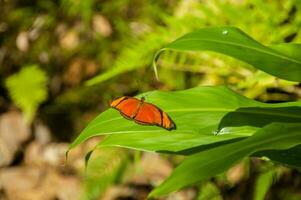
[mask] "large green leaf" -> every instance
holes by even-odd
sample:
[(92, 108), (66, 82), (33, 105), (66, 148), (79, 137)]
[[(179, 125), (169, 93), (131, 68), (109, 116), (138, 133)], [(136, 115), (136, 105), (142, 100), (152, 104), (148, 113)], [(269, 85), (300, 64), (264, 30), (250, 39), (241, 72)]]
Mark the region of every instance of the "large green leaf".
[(261, 129), (252, 136), (246, 139), (240, 141), (225, 145), (195, 154), (189, 157), (179, 166), (174, 170), (170, 177), (166, 179), (163, 183), (152, 192), (149, 196), (156, 197), (167, 194), (171, 192), (193, 184), (225, 171), (227, 169), (244, 157), (250, 155), (256, 151), (276, 149), (278, 150), (290, 148), (301, 143), (301, 123), (292, 124), (284, 123), (274, 123), (268, 125)]
[(99, 147), (108, 146), (115, 146), (128, 148), (146, 151), (150, 151), (166, 153), (174, 153), (184, 155), (194, 153), (194, 152), (203, 150), (205, 148), (211, 148), (215, 146), (221, 145), (225, 143), (234, 141), (252, 135), (257, 129), (253, 127), (241, 127), (235, 128), (231, 127), (224, 128), (222, 132), (225, 132), (225, 134), (215, 135), (211, 132), (206, 133), (205, 130), (199, 134), (175, 133), (155, 133), (151, 132), (145, 133), (138, 132), (138, 133), (121, 134), (115, 135), (111, 135), (105, 138), (99, 145)]
[[(75, 147), (90, 137), (102, 135), (111, 135), (104, 141), (103, 145), (110, 146), (120, 146), (142, 150), (151, 151), (164, 151), (177, 152), (192, 148), (235, 139), (245, 137), (253, 134), (258, 128), (263, 126), (272, 122), (283, 122), (284, 118), (286, 122), (301, 122), (301, 111), (300, 102), (272, 104), (267, 104), (248, 99), (240, 95), (225, 87), (195, 87), (197, 88), (174, 92), (162, 92), (158, 91), (145, 94), (147, 101), (157, 105), (169, 114), (176, 124), (177, 129), (172, 131), (168, 131), (159, 127), (139, 125), (122, 117), (119, 112), (113, 109), (109, 109), (98, 116), (86, 127), (70, 146), (70, 149)], [(228, 115), (233, 116), (230, 124), (227, 119)], [(218, 126), (221, 121), (223, 122), (223, 127)], [(253, 117), (242, 117), (242, 114)], [(255, 118), (258, 121), (258, 123), (253, 122)], [(243, 119), (245, 124), (239, 122)]]
[(263, 157), (263, 156), (267, 157), (275, 162), (281, 163), (293, 168), (301, 168), (301, 145), (298, 145), (294, 147), (289, 149), (281, 150), (269, 150), (257, 152), (253, 155), (259, 157)]
[(154, 64), (156, 71), (156, 67), (155, 63), (161, 53), (166, 49), (186, 51), (197, 51), (206, 50), (218, 52), (238, 59), (247, 63), (261, 70), (280, 78), (292, 81), (301, 81), (301, 67), (300, 44), (288, 44), (272, 46), (272, 48), (263, 45), (253, 39), (237, 28), (231, 27), (217, 27), (212, 28), (204, 28), (194, 32), (189, 33), (169, 44), (158, 53), (155, 59)]
[(301, 58), (301, 44), (297, 43), (281, 43), (279, 44), (273, 45), (269, 46), (269, 47), (282, 54), (284, 54), (289, 57), (291, 57), (297, 60), (300, 60)]

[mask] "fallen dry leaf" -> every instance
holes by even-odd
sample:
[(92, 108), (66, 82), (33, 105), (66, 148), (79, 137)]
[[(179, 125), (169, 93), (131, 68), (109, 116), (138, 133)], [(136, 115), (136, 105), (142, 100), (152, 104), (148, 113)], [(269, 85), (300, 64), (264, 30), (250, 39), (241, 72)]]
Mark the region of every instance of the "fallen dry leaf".
[(62, 48), (69, 49), (73, 49), (79, 45), (79, 36), (78, 32), (77, 32), (73, 30), (69, 30), (69, 31), (63, 33), (61, 36), (59, 41)]
[(95, 15), (94, 15), (92, 20), (93, 24), (93, 28), (96, 33), (98, 33), (104, 37), (107, 37), (111, 35), (112, 33), (112, 28), (110, 23), (107, 18), (106, 19), (103, 15), (97, 14)]
[(27, 140), (28, 140), (31, 134), (29, 126), (26, 123), (21, 113), (16, 111), (10, 111), (0, 116), (0, 166), (5, 166), (10, 164), (13, 160), (16, 153), (19, 149), (21, 144)]
[(170, 163), (165, 159), (162, 158), (159, 154), (151, 153), (143, 153), (142, 157), (140, 163), (139, 161), (138, 171), (132, 178), (132, 182), (138, 184), (148, 184), (150, 183), (154, 185), (158, 185), (160, 183), (168, 176), (169, 176), (172, 171), (172, 167)]
[(16, 167), (0, 170), (0, 187), (3, 188), (8, 199), (19, 200), (51, 200), (55, 199), (66, 200), (75, 200), (79, 198), (80, 192), (80, 182), (79, 178), (74, 176), (68, 175), (64, 175), (60, 174), (52, 168), (41, 168), (30, 166), (24, 166), (20, 167)]
[(234, 185), (239, 183), (244, 177), (246, 172), (245, 171), (245, 162), (241, 161), (243, 162), (240, 162), (229, 169), (226, 174), (227, 179), (231, 184), (235, 184)]
[(92, 77), (92, 76), (96, 74), (98, 70), (98, 66), (95, 61), (87, 59), (81, 58), (74, 58), (69, 65), (63, 76), (63, 82), (67, 85), (71, 86), (75, 86), (79, 85), (84, 78)]
[(25, 52), (28, 50), (29, 46), (29, 37), (27, 32), (20, 32), (17, 37), (16, 40), (16, 45), (19, 50)]

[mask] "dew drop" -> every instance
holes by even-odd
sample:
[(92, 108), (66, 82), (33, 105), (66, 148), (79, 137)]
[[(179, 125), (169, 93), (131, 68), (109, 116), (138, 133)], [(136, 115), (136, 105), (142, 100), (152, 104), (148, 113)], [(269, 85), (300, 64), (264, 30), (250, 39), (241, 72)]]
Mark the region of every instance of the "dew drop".
[(215, 136), (219, 134), (219, 132), (220, 131), (216, 130), (212, 132), (214, 134), (212, 135), (216, 135)]
[(232, 130), (226, 127), (225, 127), (220, 130), (219, 131), (218, 135), (219, 134), (227, 134), (231, 132), (230, 130)]
[(230, 129), (226, 127), (222, 128), (223, 129), (213, 131), (213, 134), (216, 135), (228, 134), (231, 133)]
[(224, 30), (222, 33), (223, 35), (227, 35), (228, 34), (228, 30)]

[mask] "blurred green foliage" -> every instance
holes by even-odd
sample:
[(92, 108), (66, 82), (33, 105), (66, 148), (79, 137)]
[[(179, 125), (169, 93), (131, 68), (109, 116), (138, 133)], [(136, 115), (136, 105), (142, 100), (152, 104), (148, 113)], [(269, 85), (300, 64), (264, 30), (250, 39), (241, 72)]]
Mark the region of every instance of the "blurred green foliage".
[(89, 160), (89, 164), (87, 165), (84, 184), (84, 190), (83, 194), (81, 198), (83, 200), (93, 200), (99, 199), (99, 196), (101, 196), (109, 186), (122, 180), (122, 175), (126, 168), (128, 160), (128, 157), (125, 151), (120, 150), (122, 149), (102, 148), (104, 149), (96, 149), (93, 153), (92, 157)]
[[(267, 88), (273, 88), (279, 85), (271, 76), (262, 75), (258, 72), (253, 76), (254, 69), (249, 66), (249, 70), (239, 67), (245, 64), (227, 57), (213, 53), (188, 53), (166, 52), (160, 60), (160, 66), (159, 71), (161, 80), (158, 84), (150, 67), (154, 52), (173, 39), (187, 32), (206, 26), (213, 26), (230, 25), (239, 27), (259, 41), (268, 44), (293, 41), (300, 42), (300, 28), (301, 24), (300, 5), (299, 0), (275, 1), (258, 0), (254, 1), (199, 1), (195, 0), (177, 1), (155, 1), (151, 3), (134, 0), (130, 1), (126, 0), (106, 1), (97, 0), (79, 1), (62, 0), (58, 1), (17, 1), (9, 3), (1, 2), (0, 49), (0, 76), (4, 78), (19, 70), (26, 63), (36, 63), (44, 69), (49, 77), (49, 87), (50, 107), (41, 110), (43, 115), (50, 113), (55, 118), (57, 113), (66, 112), (66, 107), (72, 112), (71, 117), (87, 111), (94, 112), (96, 105), (102, 109), (106, 103), (115, 96), (135, 94), (139, 91), (147, 91), (157, 87), (165, 90), (182, 89), (198, 85), (212, 85), (227, 84), (244, 91), (247, 96), (254, 98), (279, 101), (283, 98), (289, 100), (293, 97), (286, 94), (292, 92), (291, 83), (280, 83), (280, 88), (285, 91), (272, 95), (266, 92)], [(111, 80), (91, 88), (81, 88), (81, 83), (97, 74), (101, 74), (95, 79), (89, 80), (90, 85), (97, 81)], [(78, 131), (84, 126), (80, 126), (73, 131)]]
[(222, 200), (219, 189), (216, 186), (216, 185), (210, 182), (205, 182), (207, 183), (202, 184), (200, 189), (199, 194), (196, 200)]
[(48, 80), (46, 74), (40, 69), (35, 65), (30, 66), (26, 66), (22, 68), (20, 72), (11, 76), (6, 79), (6, 86), (14, 104), (20, 108), (24, 114), (27, 121), (30, 122), (32, 121), (37, 110), (39, 105), (46, 100), (48, 94), (47, 91), (47, 82)]
[[(273, 165), (267, 166), (262, 165), (264, 166), (260, 167), (263, 168), (262, 171), (257, 178), (255, 184), (254, 192), (254, 196), (253, 199), (256, 200), (261, 200), (265, 199), (265, 197), (272, 184), (273, 184), (278, 180), (281, 175), (281, 168), (278, 168)], [(269, 165), (269, 163), (267, 164)], [(264, 169), (265, 168), (267, 169)]]
[[(196, 1), (191, 0), (187, 1), (181, 1), (175, 10), (173, 16), (165, 15), (162, 18), (166, 28), (157, 25), (143, 35), (140, 39), (132, 41), (129, 48), (122, 52), (113, 66), (104, 73), (88, 81), (88, 84), (94, 84), (100, 82), (124, 72), (143, 67), (149, 67), (153, 56), (153, 52), (157, 50), (158, 46), (162, 46), (172, 40), (169, 38), (176, 38), (185, 33), (206, 26), (216, 26), (229, 25), (239, 27), (248, 34), (253, 36), (257, 40), (265, 44), (269, 44), (294, 41), (296, 42), (300, 41), (300, 22), (301, 22), (298, 3), (297, 1), (268, 1), (268, 4), (261, 0), (255, 1)], [(161, 65), (164, 71), (160, 73), (161, 81), (164, 82), (169, 89), (182, 89), (187, 88), (186, 84), (196, 77), (197, 81), (192, 81), (192, 85), (203, 84), (228, 84), (234, 86), (239, 82), (243, 82), (255, 70), (250, 66), (248, 66), (249, 70), (238, 69), (239, 66), (245, 64), (227, 57), (215, 54), (209, 53), (192, 54), (178, 54), (173, 52), (166, 55), (161, 61)], [(261, 90), (265, 90), (265, 86), (256, 86)], [(170, 77), (177, 77), (177, 81), (172, 81)], [(279, 13), (276, 17), (273, 13)], [(248, 86), (252, 88), (253, 84)], [(247, 90), (249, 88), (242, 88)]]

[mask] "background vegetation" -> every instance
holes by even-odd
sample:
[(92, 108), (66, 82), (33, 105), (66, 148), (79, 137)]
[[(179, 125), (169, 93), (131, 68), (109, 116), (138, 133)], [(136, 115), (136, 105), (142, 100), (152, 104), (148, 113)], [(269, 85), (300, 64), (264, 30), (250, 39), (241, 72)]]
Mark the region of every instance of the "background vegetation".
[[(0, 198), (18, 199), (17, 192), (27, 199), (44, 199), (48, 198), (73, 199), (72, 192), (77, 198), (88, 199), (144, 199), (149, 191), (166, 177), (177, 164), (182, 160), (181, 156), (162, 156), (110, 148), (97, 149), (92, 155), (86, 173), (84, 169), (84, 155), (96, 145), (92, 141), (70, 155), (70, 163), (65, 167), (61, 166), (67, 146), (92, 119), (107, 108), (109, 100), (117, 96), (127, 95), (131, 96), (153, 90), (172, 91), (207, 85), (226, 85), (244, 96), (265, 102), (297, 101), (301, 97), (300, 83), (278, 79), (237, 60), (212, 52), (193, 52), (183, 53), (168, 51), (161, 55), (158, 65), (160, 81), (156, 80), (151, 64), (155, 53), (164, 46), (185, 33), (204, 27), (231, 25), (239, 28), (263, 44), (270, 45), (286, 42), (301, 42), (301, 4), (300, 0), (272, 1), (267, 0), (243, 1), (230, 0), (224, 1), (169, 0), (163, 1), (113, 0), (115, 1), (89, 0), (81, 1), (63, 0), (53, 1), (49, 0), (37, 1), (0, 1), (0, 110), (1, 114), (0, 127), (1, 140), (0, 145)], [(202, 183), (197, 187), (170, 195), (166, 199), (265, 199), (301, 199), (300, 189), (301, 185), (299, 171), (257, 159), (246, 159), (225, 173)], [(36, 176), (40, 177), (44, 186), (23, 188), (17, 184), (25, 178), (33, 185), (37, 184)], [(52, 192), (44, 188), (53, 181), (58, 185), (67, 183), (71, 186), (65, 189), (54, 188)], [(32, 175), (32, 171), (40, 171), (38, 175)], [(16, 184), (8, 184), (9, 180), (14, 180)], [(155, 162), (158, 166), (148, 167)], [(109, 187), (114, 183), (118, 185)]]

